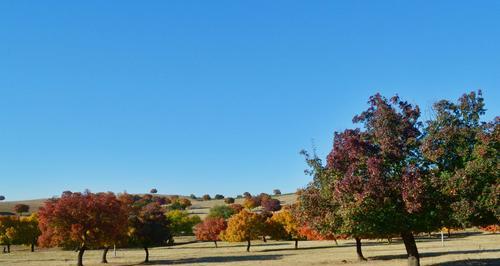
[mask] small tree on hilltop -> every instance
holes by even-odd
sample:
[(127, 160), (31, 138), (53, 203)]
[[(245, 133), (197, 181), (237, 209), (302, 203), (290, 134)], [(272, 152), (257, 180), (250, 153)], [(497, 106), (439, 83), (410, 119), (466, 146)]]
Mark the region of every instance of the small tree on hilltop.
[(0, 201), (1, 201), (5, 200), (5, 196), (1, 195), (0, 196)]
[(227, 222), (222, 218), (217, 218), (207, 217), (203, 222), (196, 225), (194, 230), (195, 234), (197, 240), (206, 241), (213, 241), (217, 249), (217, 243), (220, 239), (219, 234), (227, 228)]
[(231, 197), (226, 197), (228, 198), (225, 198), (224, 202), (227, 204), (233, 204), (235, 201), (235, 199)]
[(83, 255), (85, 251), (90, 248), (98, 248), (109, 242), (114, 235), (116, 228), (122, 228), (124, 233), (126, 228), (126, 215), (120, 211), (122, 208), (121, 202), (111, 193), (101, 193), (95, 194), (87, 191), (83, 193), (69, 193), (63, 194), (60, 198), (47, 201), (39, 211), (39, 224), (42, 234), (39, 239), (39, 245), (47, 247), (53, 246), (72, 247), (78, 246), (78, 266), (83, 266)]
[(214, 197), (214, 199), (218, 200), (223, 199), (224, 199), (224, 196), (220, 194), (216, 194)]
[(278, 189), (274, 189), (273, 192), (274, 195), (281, 195), (281, 191)]
[(133, 213), (130, 218), (130, 229), (129, 234), (132, 242), (144, 248), (145, 254), (145, 263), (149, 262), (149, 247), (165, 245), (171, 240), (172, 236), (170, 229), (170, 223), (164, 213), (164, 209), (157, 203), (151, 203), (139, 209), (138, 213)]
[(206, 194), (202, 196), (202, 199), (206, 201), (211, 200), (211, 199), (210, 195)]
[(235, 213), (234, 209), (229, 206), (225, 205), (216, 205), (210, 209), (208, 215), (208, 217), (215, 218), (219, 218), (228, 219)]
[(20, 215), (23, 215), (21, 214), (25, 213), (29, 212), (30, 206), (25, 204), (16, 204), (14, 207), (14, 211)]
[(244, 198), (249, 198), (253, 196), (248, 192), (244, 192), (243, 195)]
[(222, 240), (230, 242), (240, 242), (247, 241), (247, 252), (251, 251), (250, 250), (251, 240), (258, 239), (261, 234), (262, 227), (262, 221), (261, 217), (257, 214), (244, 210), (239, 213), (231, 217), (228, 221), (228, 226), (226, 230), (222, 231), (220, 236)]
[(152, 188), (150, 191), (151, 194), (155, 194), (159, 192), (158, 191), (156, 188)]

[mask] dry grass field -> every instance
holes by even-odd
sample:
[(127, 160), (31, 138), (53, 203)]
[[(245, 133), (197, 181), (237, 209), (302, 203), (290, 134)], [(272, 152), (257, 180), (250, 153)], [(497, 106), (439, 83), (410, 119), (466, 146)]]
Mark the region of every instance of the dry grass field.
[[(353, 240), (339, 241), (339, 247), (330, 241), (307, 241), (299, 242), (299, 250), (294, 250), (292, 242), (283, 242), (269, 241), (265, 243), (258, 241), (254, 241), (250, 253), (245, 252), (245, 243), (228, 243), (222, 242), (217, 249), (213, 247), (213, 243), (194, 243), (168, 247), (154, 248), (150, 250), (151, 265), (253, 265), (378, 265), (382, 266), (399, 265), (406, 265), (404, 245), (396, 240), (391, 244), (375, 241), (366, 241), (364, 247), (364, 254), (368, 258), (367, 262), (357, 262)], [(438, 238), (418, 238), (418, 245), (422, 258), (422, 265), (500, 265), (500, 234), (473, 232), (455, 234), (451, 239), (446, 239), (444, 248)], [(0, 266), (53, 266), (74, 265), (76, 261), (76, 253), (72, 251), (63, 251), (56, 249), (41, 249), (32, 254), (26, 247), (14, 247), (11, 254), (0, 254)], [(141, 249), (118, 250), (115, 258), (111, 250), (108, 256), (109, 265), (123, 266), (142, 265), (144, 253)], [(84, 265), (105, 265), (99, 263), (101, 254), (99, 250), (85, 252)], [(191, 239), (178, 239), (179, 243)]]

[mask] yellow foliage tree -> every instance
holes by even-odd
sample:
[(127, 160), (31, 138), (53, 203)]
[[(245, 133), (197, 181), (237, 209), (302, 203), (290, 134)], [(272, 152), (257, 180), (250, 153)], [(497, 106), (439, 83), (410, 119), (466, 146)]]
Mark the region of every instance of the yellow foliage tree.
[(298, 247), (298, 241), (303, 238), (300, 233), (300, 227), (298, 222), (289, 209), (284, 209), (279, 212), (275, 212), (272, 217), (267, 220), (270, 235), (273, 239), (278, 240), (294, 240), (296, 250)]
[(31, 252), (34, 252), (34, 248), (37, 243), (38, 237), (40, 236), (41, 232), (38, 226), (38, 217), (36, 213), (34, 213), (26, 217), (22, 217), (17, 221), (15, 226), (12, 231), (9, 232), (10, 237), (15, 244), (26, 245), (31, 247)]
[(250, 212), (246, 210), (243, 210), (237, 214), (233, 215), (228, 221), (228, 225), (227, 229), (221, 232), (220, 238), (225, 241), (232, 242), (240, 242), (247, 241), (247, 252), (251, 251), (250, 250), (251, 240), (258, 239), (261, 233), (263, 227), (263, 223), (261, 218), (258, 214)]

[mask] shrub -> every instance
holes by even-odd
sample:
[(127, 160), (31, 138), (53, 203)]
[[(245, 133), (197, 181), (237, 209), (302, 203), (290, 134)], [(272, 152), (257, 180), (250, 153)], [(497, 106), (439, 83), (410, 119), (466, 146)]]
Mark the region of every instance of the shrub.
[(216, 194), (214, 197), (214, 199), (218, 200), (223, 199), (224, 199), (224, 196), (220, 194)]
[(231, 197), (226, 197), (228, 198), (225, 198), (224, 202), (227, 204), (231, 204), (235, 202), (235, 199)]
[(25, 213), (29, 212), (30, 206), (25, 204), (16, 204), (14, 207), (14, 211), (19, 214)]
[(206, 201), (211, 200), (211, 199), (210, 195), (206, 194), (202, 196), (202, 199)]

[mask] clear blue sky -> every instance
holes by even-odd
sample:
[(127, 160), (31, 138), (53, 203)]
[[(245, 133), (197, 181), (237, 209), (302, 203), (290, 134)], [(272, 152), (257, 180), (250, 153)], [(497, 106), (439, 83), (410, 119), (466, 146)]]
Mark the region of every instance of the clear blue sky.
[(431, 103), (442, 98), (457, 99), (465, 90), (482, 89), (487, 101), (487, 119), (499, 114), (500, 82), (500, 2), (490, 1), (321, 1), (130, 1), (24, 1), (0, 1), (0, 193), (11, 200), (48, 197), (70, 190), (146, 192), (154, 186), (162, 193), (189, 194), (220, 193), (231, 196), (247, 191), (254, 193), (280, 188), (283, 192), (292, 192), (310, 181), (302, 172), (306, 167), (298, 151), (309, 148), (313, 139), (321, 156), (326, 155), (331, 146), (333, 132), (351, 126), (351, 118), (365, 108), (368, 97), (377, 92), (390, 96), (397, 92), (401, 97), (421, 106), (424, 118), (428, 117)]

